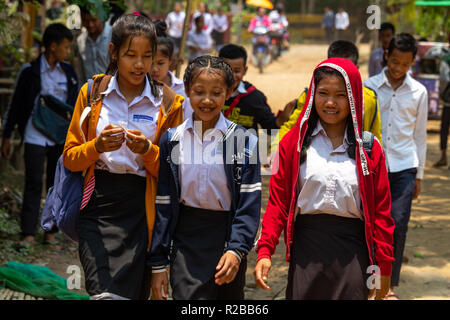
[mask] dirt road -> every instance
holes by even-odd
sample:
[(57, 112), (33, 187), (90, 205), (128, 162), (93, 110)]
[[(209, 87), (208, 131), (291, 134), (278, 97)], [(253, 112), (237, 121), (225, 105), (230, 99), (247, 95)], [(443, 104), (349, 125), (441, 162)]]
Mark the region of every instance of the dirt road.
[[(421, 194), (418, 200), (414, 201), (411, 220), (409, 226), (406, 248), (406, 254), (409, 260), (402, 269), (400, 286), (397, 291), (402, 299), (450, 299), (450, 169), (432, 169), (432, 164), (438, 157), (438, 149), (439, 137), (436, 133), (429, 133), (428, 138), (427, 163)], [(323, 45), (294, 45), (288, 52), (277, 61), (267, 67), (264, 74), (259, 74), (255, 68), (250, 66), (246, 79), (265, 93), (274, 112), (284, 107), (287, 102), (300, 94), (304, 87), (308, 86), (313, 68), (326, 57), (327, 46)], [(255, 263), (255, 252), (250, 252), (248, 265), (246, 299), (279, 299), (284, 298), (288, 265), (284, 260), (285, 247), (281, 236), (280, 243), (272, 260), (272, 268), (269, 279), (270, 291), (265, 291), (254, 288), (254, 282), (252, 273)], [(67, 277), (66, 268), (73, 263), (79, 265), (76, 247), (72, 244), (59, 253), (51, 252), (44, 258), (34, 262), (45, 265), (61, 275)], [(369, 45), (363, 45), (360, 49), (360, 70), (363, 80), (367, 79), (367, 64), (369, 52)], [(269, 179), (266, 175), (263, 179), (263, 214), (268, 198), (267, 190)], [(438, 123), (430, 121), (430, 126), (436, 128)]]

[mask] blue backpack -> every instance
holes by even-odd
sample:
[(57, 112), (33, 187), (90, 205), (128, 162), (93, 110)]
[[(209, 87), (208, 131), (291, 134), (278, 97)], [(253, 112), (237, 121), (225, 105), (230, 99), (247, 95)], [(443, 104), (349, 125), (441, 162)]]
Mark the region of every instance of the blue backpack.
[[(72, 172), (65, 167), (61, 155), (57, 163), (53, 187), (49, 189), (46, 199), (41, 218), (41, 227), (46, 231), (50, 231), (56, 226), (73, 240), (78, 242), (78, 235), (76, 231), (76, 227), (79, 216), (83, 192), (83, 182), (84, 178), (82, 172)], [(80, 118), (80, 127), (90, 110), (90, 96), (93, 80), (88, 80), (87, 101), (88, 104)]]

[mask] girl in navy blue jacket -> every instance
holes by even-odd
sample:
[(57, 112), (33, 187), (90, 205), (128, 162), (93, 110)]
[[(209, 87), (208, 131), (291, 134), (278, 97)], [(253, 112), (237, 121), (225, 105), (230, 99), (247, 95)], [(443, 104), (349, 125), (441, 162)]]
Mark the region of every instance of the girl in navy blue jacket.
[(184, 77), (185, 89), (195, 113), (181, 125), (164, 133), (160, 142), (160, 166), (158, 188), (156, 199), (156, 218), (148, 263), (152, 268), (152, 299), (168, 299), (168, 280), (167, 267), (170, 267), (170, 281), (173, 299), (244, 299), (245, 272), (247, 265), (246, 256), (251, 249), (259, 226), (261, 203), (261, 185), (260, 166), (257, 149), (257, 137), (224, 117), (221, 111), (225, 101), (232, 94), (233, 74), (229, 65), (219, 58), (210, 56), (203, 56), (194, 60), (187, 68)]

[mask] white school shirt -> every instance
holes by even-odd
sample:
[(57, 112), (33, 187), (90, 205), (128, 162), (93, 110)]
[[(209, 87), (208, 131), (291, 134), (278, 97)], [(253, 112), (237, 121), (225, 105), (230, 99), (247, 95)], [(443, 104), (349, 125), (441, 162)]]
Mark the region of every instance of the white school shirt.
[(178, 14), (174, 11), (168, 14), (166, 18), (166, 23), (168, 27), (168, 35), (175, 38), (181, 38), (182, 36), (183, 27), (185, 18), (185, 12), (181, 11)]
[(312, 134), (312, 141), (310, 146), (307, 151), (307, 155), (306, 160), (300, 166), (299, 176), (301, 189), (297, 199), (297, 205), (300, 214), (330, 214), (345, 217), (363, 219), (361, 207), (361, 200), (357, 172), (356, 161), (350, 158), (347, 152), (349, 146), (347, 138), (347, 129), (345, 134), (343, 144), (333, 150), (332, 144), (319, 120)]
[(212, 16), (213, 24), (213, 29), (221, 33), (225, 32), (228, 28), (228, 20), (226, 15), (225, 14), (221, 15), (216, 14)]
[[(162, 100), (162, 89), (158, 87), (160, 97), (156, 98), (151, 92), (151, 88), (147, 77), (145, 86), (141, 94), (135, 98), (129, 105), (120, 90), (117, 81), (116, 73), (111, 79), (106, 90), (102, 93), (104, 96), (96, 131), (97, 137), (109, 123), (117, 124), (120, 120), (124, 122), (127, 129), (138, 129), (152, 142), (156, 136), (158, 115)], [(134, 174), (145, 177), (146, 171), (140, 154), (133, 153), (126, 145), (125, 141), (119, 150), (101, 153), (99, 159), (96, 163), (96, 169), (106, 170), (112, 173), (123, 174)]]
[(212, 16), (210, 13), (206, 12), (202, 14), (201, 12), (197, 10), (193, 15), (192, 18), (191, 30), (195, 30), (196, 28), (195, 24), (195, 20), (198, 16), (203, 15), (204, 23), (204, 30), (207, 32), (205, 33), (211, 34), (211, 33), (213, 29), (213, 21)]
[[(220, 150), (222, 142), (220, 140), (226, 133), (230, 123), (221, 112), (219, 118), (214, 128), (206, 132), (202, 142), (201, 133), (201, 121), (193, 121), (193, 116), (186, 120), (177, 130), (181, 133), (179, 145), (179, 181), (181, 188), (180, 202), (187, 206), (217, 211), (229, 211), (231, 206), (231, 192), (228, 187), (223, 160), (223, 154)], [(193, 129), (200, 129), (200, 135)]]
[(383, 138), (383, 147), (385, 154), (387, 167), (389, 172), (397, 172), (412, 168), (417, 168), (417, 178), (422, 180), (424, 173), (427, 143), (426, 139), (427, 135), (426, 129), (428, 110), (428, 98), (426, 88), (420, 83), (411, 77), (410, 73), (408, 72), (402, 84), (394, 91), (389, 82), (385, 74), (387, 66), (381, 72), (365, 81), (363, 85), (373, 89), (376, 93), (380, 110), (381, 122), (381, 131)]
[(191, 61), (200, 56), (206, 55), (209, 51), (211, 48), (213, 43), (210, 34), (203, 30), (199, 33), (196, 32), (196, 30), (193, 30), (189, 32), (187, 41), (186, 45), (189, 46), (199, 47), (202, 50), (197, 52), (190, 51), (189, 54), (189, 61)]
[(335, 16), (335, 28), (339, 30), (343, 30), (347, 28), (349, 25), (350, 24), (349, 19), (347, 12), (343, 11), (345, 12), (340, 13), (338, 12)]
[[(49, 94), (65, 102), (67, 98), (67, 77), (59, 62), (56, 63), (55, 67), (51, 69), (44, 54), (42, 54), (40, 60), (40, 73), (41, 89), (40, 94), (44, 95)], [(24, 142), (45, 147), (46, 146), (54, 146), (56, 143), (48, 138), (37, 129), (35, 127), (32, 122), (32, 116), (29, 117), (25, 130)], [(35, 102), (35, 107), (39, 96), (39, 94)]]
[(186, 96), (184, 84), (183, 80), (182, 80), (178, 78), (170, 71), (169, 70), (169, 74), (171, 78), (171, 85), (170, 87), (175, 93), (180, 95), (184, 97), (185, 99), (182, 106), (183, 110), (183, 121), (187, 119), (192, 116), (193, 110), (188, 97)]

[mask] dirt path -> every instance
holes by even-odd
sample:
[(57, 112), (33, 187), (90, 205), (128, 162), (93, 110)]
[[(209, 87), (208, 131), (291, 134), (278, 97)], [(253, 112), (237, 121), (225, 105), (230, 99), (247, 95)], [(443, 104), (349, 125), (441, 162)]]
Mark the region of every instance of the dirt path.
[[(439, 135), (430, 132), (428, 139), (427, 164), (421, 197), (413, 203), (412, 216), (407, 237), (406, 254), (410, 261), (405, 264), (402, 270), (400, 286), (397, 291), (402, 299), (450, 299), (450, 170), (432, 168), (432, 164), (438, 157), (438, 151)], [(283, 108), (288, 101), (298, 96), (304, 87), (308, 86), (313, 68), (326, 57), (327, 46), (323, 45), (295, 45), (283, 56), (277, 61), (267, 67), (264, 74), (259, 74), (254, 67), (250, 66), (246, 79), (265, 93), (274, 112)], [(254, 288), (254, 282), (252, 273), (255, 263), (255, 252), (250, 252), (248, 265), (246, 299), (276, 299), (284, 298), (288, 265), (284, 260), (285, 248), (281, 235), (280, 243), (272, 260), (272, 268), (269, 281), (271, 291), (264, 291)], [(34, 262), (46, 265), (60, 275), (67, 277), (66, 271), (68, 266), (74, 264), (79, 265), (76, 246), (66, 241), (67, 246), (61, 253), (51, 252), (45, 258)], [(367, 77), (367, 64), (369, 48), (366, 44), (360, 48), (360, 71), (364, 81)], [(263, 180), (263, 214), (268, 198), (268, 187), (269, 177), (265, 176)], [(430, 125), (435, 129), (439, 123), (430, 121)]]

